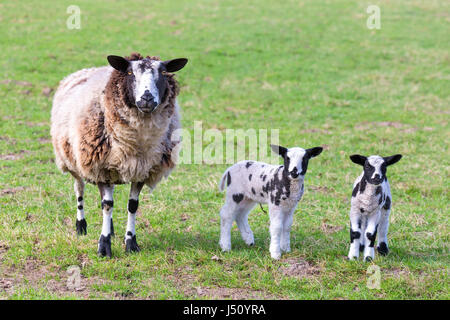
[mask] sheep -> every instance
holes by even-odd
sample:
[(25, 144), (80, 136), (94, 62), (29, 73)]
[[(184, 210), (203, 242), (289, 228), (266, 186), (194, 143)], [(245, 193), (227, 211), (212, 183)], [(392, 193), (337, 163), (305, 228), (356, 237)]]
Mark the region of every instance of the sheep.
[(374, 257), (374, 246), (376, 237), (378, 231), (378, 237), (377, 250), (380, 255), (387, 255), (389, 251), (387, 241), (387, 236), (389, 224), (389, 218), (392, 202), (392, 198), (389, 183), (386, 176), (386, 171), (387, 167), (399, 161), (403, 156), (399, 154), (387, 157), (383, 157), (376, 155), (368, 157), (356, 154), (350, 156), (351, 161), (364, 167), (363, 172), (354, 182), (351, 201), (350, 220), (350, 249), (348, 255), (349, 260), (358, 259), (360, 251), (364, 253), (364, 261), (372, 261)]
[(62, 172), (69, 172), (74, 178), (74, 187), (77, 200), (77, 211), (76, 230), (79, 235), (88, 233), (84, 210), (84, 196), (85, 182), (96, 184), (100, 192), (103, 217), (102, 231), (98, 243), (98, 255), (111, 257), (111, 237), (114, 233), (112, 218), (114, 185), (131, 183), (128, 205), (128, 219), (124, 241), (126, 252), (141, 251), (136, 241), (135, 216), (139, 201), (139, 195), (144, 185), (153, 190), (163, 177), (167, 177), (175, 166), (174, 160), (178, 149), (170, 137), (180, 126), (179, 108), (176, 98), (179, 92), (179, 87), (172, 73), (182, 69), (188, 61), (184, 58), (162, 61), (157, 57), (143, 57), (138, 53), (132, 53), (130, 57), (123, 57), (111, 55), (107, 57), (110, 66), (80, 70), (68, 76), (61, 81), (54, 97), (51, 115), (51, 134), (57, 166)]
[(221, 223), (220, 239), (219, 243), (223, 251), (231, 251), (231, 229), (233, 221), (235, 220), (245, 243), (251, 247), (254, 243), (254, 235), (248, 223), (248, 215), (257, 203), (262, 204), (268, 204), (270, 221), (270, 232), (271, 236), (270, 251), (272, 259), (280, 259), (281, 251), (290, 252), (290, 232), (295, 209), (304, 192), (304, 179), (307, 169), (309, 159), (317, 156), (323, 151), (321, 147), (306, 149), (295, 147), (289, 149), (281, 146), (271, 145), (272, 151), (284, 158), (284, 166), (272, 165), (261, 162), (244, 160), (237, 163), (227, 169), (220, 180), (219, 188), (222, 192), (227, 184), (225, 203), (220, 211)]

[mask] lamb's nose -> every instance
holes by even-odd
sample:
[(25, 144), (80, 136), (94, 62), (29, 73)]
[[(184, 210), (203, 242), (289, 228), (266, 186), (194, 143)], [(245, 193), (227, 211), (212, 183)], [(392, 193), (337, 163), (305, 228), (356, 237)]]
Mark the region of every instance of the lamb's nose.
[(374, 177), (374, 179), (380, 179), (380, 175), (379, 174), (375, 174)]

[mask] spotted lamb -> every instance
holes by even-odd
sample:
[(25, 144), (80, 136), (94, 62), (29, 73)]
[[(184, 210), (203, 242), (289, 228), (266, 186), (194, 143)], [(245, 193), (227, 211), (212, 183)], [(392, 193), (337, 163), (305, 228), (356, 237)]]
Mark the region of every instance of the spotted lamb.
[(131, 183), (128, 205), (128, 221), (125, 236), (126, 252), (141, 250), (136, 242), (135, 223), (135, 215), (141, 190), (146, 183), (152, 191), (163, 177), (167, 177), (174, 167), (175, 145), (171, 138), (172, 133), (180, 127), (179, 118), (179, 109), (176, 99), (179, 89), (172, 73), (182, 69), (187, 62), (185, 58), (163, 61), (156, 57), (144, 57), (134, 52), (130, 57), (107, 56), (110, 66), (80, 70), (62, 80), (55, 94), (52, 109), (51, 133), (57, 165), (62, 172), (69, 172), (75, 179), (74, 187), (78, 204), (76, 227), (78, 234), (86, 234), (87, 226), (84, 213), (84, 192), (85, 182), (96, 184), (100, 191), (103, 216), (103, 224), (98, 246), (98, 255), (111, 257), (111, 237), (114, 233), (112, 219), (114, 185), (119, 184)]
[(270, 220), (270, 232), (271, 236), (270, 251), (272, 259), (280, 259), (282, 251), (290, 252), (290, 232), (295, 209), (304, 192), (304, 179), (307, 169), (309, 159), (318, 156), (322, 151), (321, 146), (309, 149), (295, 148), (288, 149), (280, 146), (271, 145), (273, 151), (281, 156), (284, 160), (284, 165), (279, 166), (253, 161), (241, 161), (228, 168), (222, 177), (219, 188), (223, 191), (226, 183), (227, 189), (225, 203), (220, 212), (221, 220), (221, 226), (220, 245), (223, 251), (231, 251), (231, 226), (235, 220), (246, 245), (254, 245), (254, 237), (248, 222), (248, 215), (257, 203), (268, 204)]
[(351, 201), (350, 220), (350, 239), (351, 243), (348, 257), (350, 260), (359, 258), (359, 251), (364, 252), (364, 261), (372, 261), (374, 257), (374, 244), (378, 231), (378, 244), (377, 249), (380, 255), (388, 255), (387, 237), (389, 222), (389, 216), (391, 208), (392, 200), (389, 183), (386, 176), (386, 172), (387, 166), (394, 164), (400, 160), (402, 155), (399, 154), (388, 157), (383, 157), (375, 155), (368, 157), (360, 155), (354, 155), (350, 156), (351, 161), (364, 167), (363, 172), (354, 182)]

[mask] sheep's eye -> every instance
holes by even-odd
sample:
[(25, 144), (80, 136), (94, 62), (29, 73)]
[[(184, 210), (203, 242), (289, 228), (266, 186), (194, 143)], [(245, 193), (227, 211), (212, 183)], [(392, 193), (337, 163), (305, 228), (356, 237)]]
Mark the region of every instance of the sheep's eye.
[(128, 71), (128, 75), (132, 75), (133, 74), (132, 71)]

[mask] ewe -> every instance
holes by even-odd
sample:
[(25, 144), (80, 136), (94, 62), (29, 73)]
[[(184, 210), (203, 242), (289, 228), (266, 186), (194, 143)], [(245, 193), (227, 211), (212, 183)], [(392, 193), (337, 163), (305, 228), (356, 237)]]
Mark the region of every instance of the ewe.
[(173, 74), (169, 74), (183, 68), (187, 62), (185, 58), (163, 61), (156, 57), (144, 57), (134, 52), (130, 57), (108, 56), (109, 66), (79, 70), (62, 80), (53, 99), (51, 133), (57, 165), (61, 171), (70, 173), (75, 179), (74, 187), (78, 203), (76, 227), (78, 234), (86, 234), (87, 224), (84, 216), (83, 201), (85, 181), (97, 185), (100, 191), (103, 214), (103, 224), (98, 246), (98, 255), (111, 257), (111, 234), (114, 234), (112, 220), (113, 198), (114, 184), (132, 183), (128, 204), (128, 220), (125, 237), (126, 251), (139, 251), (135, 230), (135, 214), (137, 210), (140, 191), (145, 183), (152, 191), (163, 177), (167, 177), (175, 165), (173, 160), (176, 155), (175, 143), (171, 140), (172, 133), (180, 127), (179, 108), (176, 99), (179, 89)]

